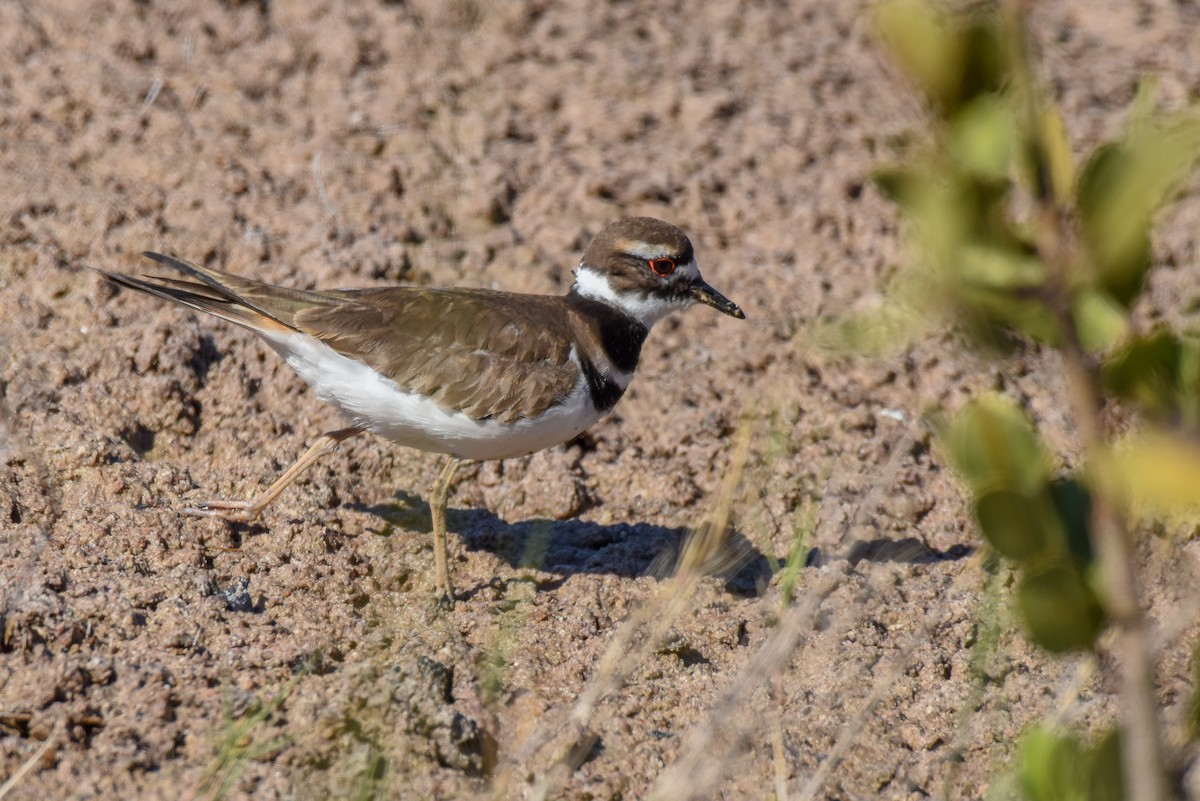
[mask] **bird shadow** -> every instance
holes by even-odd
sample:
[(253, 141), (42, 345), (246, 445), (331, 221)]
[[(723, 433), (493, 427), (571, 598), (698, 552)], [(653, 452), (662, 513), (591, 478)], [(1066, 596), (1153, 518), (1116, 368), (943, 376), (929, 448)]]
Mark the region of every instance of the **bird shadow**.
[[(447, 527), (469, 551), (492, 553), (514, 568), (530, 568), (557, 574), (562, 578), (539, 584), (540, 589), (553, 590), (574, 574), (607, 574), (634, 579), (648, 574), (662, 579), (670, 575), (691, 531), (684, 527), (667, 527), (646, 523), (604, 524), (576, 519), (558, 520), (539, 518), (509, 523), (486, 509), (447, 509)], [(942, 552), (913, 537), (896, 540), (884, 538), (851, 541), (847, 547), (829, 552), (813, 546), (806, 555), (805, 567), (818, 567), (846, 561), (853, 568), (862, 562), (879, 563), (931, 564), (968, 558), (975, 550), (970, 545), (956, 545)], [(725, 581), (725, 591), (744, 598), (763, 594), (775, 570), (784, 564), (787, 557), (768, 557), (736, 529), (729, 530), (714, 563), (721, 566), (711, 572)], [(370, 505), (354, 504), (348, 507), (375, 516), (392, 527), (423, 533), (432, 532), (429, 503), (414, 494), (399, 490), (389, 502)]]
[(970, 544), (956, 544), (945, 550), (939, 550), (914, 537), (907, 537), (896, 540), (885, 538), (852, 540), (842, 551), (824, 552), (817, 548), (811, 550), (806, 561), (807, 566), (820, 566), (836, 561), (845, 561), (856, 567), (860, 562), (877, 563), (930, 564), (965, 559), (976, 551)]
[[(608, 574), (630, 579), (648, 575), (664, 578), (669, 575), (690, 532), (687, 528), (666, 527), (647, 523), (604, 524), (574, 519), (556, 520), (538, 518), (509, 523), (486, 509), (447, 509), (447, 527), (469, 551), (492, 553), (514, 568), (529, 568), (560, 575), (560, 579), (540, 584), (540, 589), (553, 589), (575, 574)], [(712, 572), (725, 582), (726, 591), (744, 598), (761, 594), (772, 576), (772, 561), (739, 532), (731, 529), (725, 539), (720, 568)], [(431, 532), (429, 505), (419, 497), (400, 490), (390, 502), (370, 505), (355, 505), (350, 507), (375, 516), (392, 526), (423, 533)]]

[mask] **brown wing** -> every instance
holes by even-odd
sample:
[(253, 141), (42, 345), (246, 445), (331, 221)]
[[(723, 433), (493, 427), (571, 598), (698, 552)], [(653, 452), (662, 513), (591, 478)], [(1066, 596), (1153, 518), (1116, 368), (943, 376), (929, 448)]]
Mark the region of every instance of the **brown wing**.
[(402, 388), (426, 394), (450, 408), (460, 409), (473, 419), (492, 418), (506, 423), (539, 415), (576, 386), (580, 372), (570, 358), (569, 319), (566, 304), (558, 297), (521, 295), (469, 289), (399, 288), (332, 291), (321, 293), (339, 301), (314, 304), (296, 311), (288, 321), (298, 329), (315, 337), (341, 353), (358, 359), (397, 382)]

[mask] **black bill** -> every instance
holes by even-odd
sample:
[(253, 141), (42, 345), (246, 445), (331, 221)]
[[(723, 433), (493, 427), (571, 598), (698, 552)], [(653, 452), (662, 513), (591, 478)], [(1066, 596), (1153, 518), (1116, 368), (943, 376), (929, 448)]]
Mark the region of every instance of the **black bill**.
[(697, 301), (710, 306), (723, 313), (738, 319), (745, 319), (745, 314), (738, 305), (704, 282), (700, 281), (691, 287), (692, 295)]

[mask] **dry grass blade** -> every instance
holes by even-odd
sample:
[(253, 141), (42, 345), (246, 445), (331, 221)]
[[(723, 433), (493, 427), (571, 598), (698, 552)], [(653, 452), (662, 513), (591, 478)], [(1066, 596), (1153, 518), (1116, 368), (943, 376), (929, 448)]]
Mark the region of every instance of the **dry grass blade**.
[(300, 680), (303, 674), (291, 678), (272, 698), (262, 704), (255, 700), (241, 717), (234, 715), (232, 693), (227, 700), (224, 725), (218, 735), (215, 754), (193, 795), (201, 795), (214, 801), (225, 798), (231, 793), (250, 762), (259, 760), (281, 749), (289, 740), (285, 737), (269, 737), (264, 730), (275, 716)]
[[(739, 674), (725, 694), (710, 710), (704, 722), (694, 728), (679, 759), (658, 779), (650, 798), (662, 801), (703, 797), (712, 793), (736, 754), (761, 724), (762, 718), (744, 714), (753, 692), (769, 682), (786, 668), (821, 603), (843, 578), (838, 574), (826, 576), (823, 582), (809, 591), (802, 602), (789, 606), (773, 635), (745, 669)], [(928, 630), (928, 617), (888, 672), (877, 681), (874, 691), (856, 717), (843, 728), (838, 744), (805, 789), (815, 792), (849, 747), (885, 691), (895, 680)], [(916, 419), (896, 446), (878, 481), (864, 498), (842, 532), (862, 523), (869, 509), (875, 508), (887, 487), (893, 485), (905, 455), (910, 452), (925, 423)], [(778, 726), (770, 733), (775, 754), (775, 794), (780, 799), (787, 799), (786, 768), (783, 759), (783, 727)]]
[[(712, 510), (683, 544), (673, 576), (661, 584), (651, 601), (636, 611), (616, 632), (591, 678), (564, 719), (541, 728), (534, 733), (516, 761), (521, 771), (541, 777), (527, 796), (532, 799), (552, 798), (570, 773), (586, 756), (594, 739), (590, 727), (603, 700), (622, 686), (631, 671), (651, 654), (668, 630), (690, 606), (699, 582), (714, 566), (721, 564), (734, 498), (748, 461), (753, 431), (751, 419), (745, 416), (738, 433), (731, 462)], [(495, 783), (493, 797), (506, 797), (515, 771), (510, 770)]]
[(775, 788), (776, 801), (787, 801), (789, 794), (787, 786), (788, 770), (784, 738), (782, 705), (781, 700), (783, 696), (782, 673), (777, 673), (773, 678), (771, 688), (771, 703), (775, 709), (771, 723), (771, 741), (773, 773)]
[(52, 733), (45, 741), (0, 787), (0, 799), (6, 797), (42, 759), (42, 758), (55, 742), (55, 738)]
[(802, 789), (799, 797), (800, 801), (810, 801), (816, 797), (828, 776), (839, 764), (864, 729), (869, 716), (907, 666), (918, 644), (923, 641), (928, 632), (927, 626), (922, 626), (909, 640), (901, 651), (878, 677), (870, 693), (856, 715), (843, 725), (835, 745)]
[(790, 608), (772, 636), (735, 680), (719, 701), (710, 710), (706, 720), (689, 735), (683, 754), (658, 780), (649, 798), (655, 801), (679, 801), (709, 794), (732, 762), (731, 757), (760, 722), (759, 717), (743, 714), (750, 702), (750, 695), (785, 667), (794, 655), (800, 638), (807, 629), (821, 603), (841, 578), (840, 574), (826, 576), (820, 585), (808, 592), (802, 602)]
[[(854, 717), (844, 724), (833, 748), (802, 789), (798, 801), (811, 801), (816, 798), (829, 774), (838, 766), (857, 738), (865, 728), (868, 719), (878, 704), (907, 667), (917, 646), (929, 641), (935, 616), (943, 610), (944, 604), (931, 606), (902, 649), (878, 675), (867, 698)], [(959, 573), (943, 595), (945, 599), (955, 597), (967, 580), (973, 579), (978, 571), (970, 568), (977, 565), (981, 557), (975, 556)]]

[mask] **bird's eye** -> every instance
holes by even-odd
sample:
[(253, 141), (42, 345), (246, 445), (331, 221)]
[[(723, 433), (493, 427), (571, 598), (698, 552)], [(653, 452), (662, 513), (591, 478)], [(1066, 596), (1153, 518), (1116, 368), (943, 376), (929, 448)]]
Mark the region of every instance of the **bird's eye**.
[(649, 266), (656, 275), (663, 277), (670, 275), (676, 268), (676, 264), (674, 260), (668, 257), (648, 259)]

